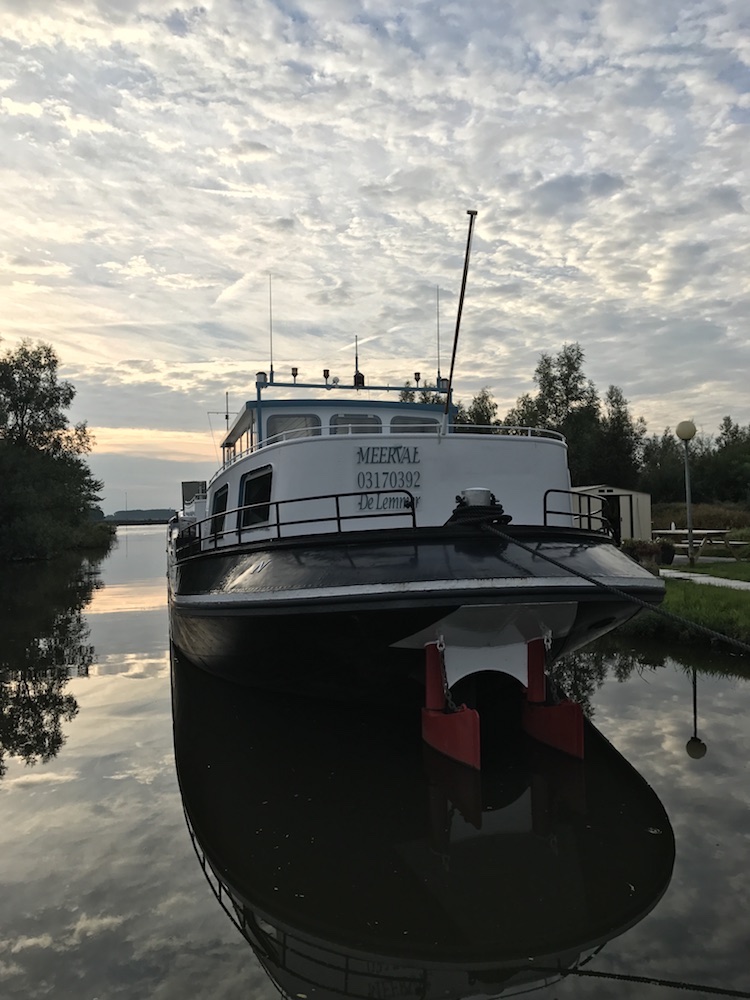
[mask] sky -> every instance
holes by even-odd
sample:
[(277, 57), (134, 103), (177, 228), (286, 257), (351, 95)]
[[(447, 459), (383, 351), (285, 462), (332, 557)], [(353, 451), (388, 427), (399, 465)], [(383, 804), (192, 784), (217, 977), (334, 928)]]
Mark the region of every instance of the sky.
[(200, 6), (175, 6), (175, 0), (0, 0), (0, 282), (0, 352), (28, 338), (52, 344), (77, 392), (70, 418), (87, 422), (97, 442), (89, 463), (103, 483), (103, 509), (178, 506), (180, 480), (210, 477), (216, 466), (227, 392), (232, 414), (254, 394), (255, 371), (269, 368), (269, 274), (272, 278), (273, 358), (277, 379), (297, 365), (302, 379), (318, 380), (324, 367), (350, 382), (357, 336), (361, 369), (370, 383), (401, 384), (416, 371), (433, 380), (438, 364), (436, 290), (440, 289), (440, 368), (448, 373), (470, 209), (478, 211), (455, 373), (455, 395), (466, 402), (487, 385), (504, 414), (522, 393), (534, 390), (533, 373), (540, 355), (577, 341), (599, 392), (616, 383), (653, 434), (690, 417), (704, 434), (715, 434), (723, 415), (750, 424), (750, 227), (750, 8), (741, 0), (509, 0), (422, 0), (208, 0)]

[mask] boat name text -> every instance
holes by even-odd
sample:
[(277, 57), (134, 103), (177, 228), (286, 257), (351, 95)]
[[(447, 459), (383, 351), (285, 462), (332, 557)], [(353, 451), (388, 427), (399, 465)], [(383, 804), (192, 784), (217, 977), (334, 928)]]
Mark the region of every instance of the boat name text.
[[(369, 511), (378, 510), (389, 511), (406, 510), (410, 509), (410, 502), (409, 498), (404, 496), (376, 495), (363, 493), (357, 498), (357, 509), (361, 511)], [(421, 497), (418, 496), (414, 498), (415, 509), (419, 507)]]
[(388, 464), (409, 465), (421, 464), (418, 447), (398, 446), (372, 446), (368, 447), (358, 447), (357, 452), (357, 465), (363, 465)]

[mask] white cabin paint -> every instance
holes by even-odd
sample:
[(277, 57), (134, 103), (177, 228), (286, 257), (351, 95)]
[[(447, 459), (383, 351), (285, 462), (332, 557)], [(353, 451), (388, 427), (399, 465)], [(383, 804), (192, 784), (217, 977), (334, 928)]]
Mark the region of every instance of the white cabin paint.
[[(416, 503), (416, 524), (421, 527), (445, 524), (456, 506), (456, 495), (466, 488), (489, 489), (516, 524), (544, 524), (544, 494), (551, 489), (570, 491), (566, 444), (561, 435), (530, 429), (493, 428), (500, 433), (486, 433), (484, 428), (444, 427), (440, 405), (339, 398), (263, 402), (260, 416), (262, 435), (258, 445), (258, 403), (248, 401), (222, 443), (225, 463), (209, 483), (205, 517), (214, 514), (216, 494), (228, 487), (224, 520), (203, 525), (212, 534), (211, 545), (236, 543), (243, 478), (255, 470), (271, 470), (271, 489), (268, 522), (241, 527), (242, 541), (277, 536), (275, 502), (317, 497), (328, 498), (280, 505), (284, 536), (336, 531), (337, 501), (344, 531), (410, 526), (409, 493)], [(548, 505), (562, 513), (547, 520), (552, 525), (573, 526), (570, 496), (558, 496)], [(307, 429), (294, 423), (301, 417), (317, 425)], [(291, 428), (274, 435), (266, 433), (280, 426)], [(180, 528), (193, 520), (185, 510)]]

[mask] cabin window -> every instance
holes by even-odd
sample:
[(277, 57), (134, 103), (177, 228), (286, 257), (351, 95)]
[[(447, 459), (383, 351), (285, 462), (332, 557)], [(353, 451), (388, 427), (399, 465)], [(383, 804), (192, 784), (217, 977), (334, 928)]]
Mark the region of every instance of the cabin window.
[(272, 415), (268, 417), (267, 426), (267, 439), (283, 437), (284, 440), (301, 437), (321, 435), (321, 420), (316, 414), (284, 414), (282, 415)]
[(249, 508), (242, 511), (241, 524), (243, 528), (268, 522), (270, 503), (272, 476), (272, 466), (265, 466), (242, 477), (240, 488), (240, 507)]
[(211, 534), (217, 534), (223, 532), (228, 499), (229, 488), (226, 484), (214, 494), (211, 509)]
[(330, 419), (330, 434), (358, 434), (381, 433), (382, 423), (379, 417), (367, 414), (335, 414)]
[(390, 431), (393, 434), (408, 433), (438, 433), (440, 424), (438, 420), (432, 417), (412, 415), (397, 415), (392, 418), (390, 424)]

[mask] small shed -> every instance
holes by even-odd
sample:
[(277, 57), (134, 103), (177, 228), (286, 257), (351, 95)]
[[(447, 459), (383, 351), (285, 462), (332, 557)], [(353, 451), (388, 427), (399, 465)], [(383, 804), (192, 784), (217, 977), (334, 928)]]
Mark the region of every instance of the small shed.
[(598, 485), (574, 487), (573, 492), (602, 498), (607, 501), (603, 506), (603, 516), (607, 517), (614, 528), (616, 540), (620, 541), (624, 538), (630, 538), (650, 540), (652, 536), (651, 507), (651, 496), (650, 494), (603, 484)]

